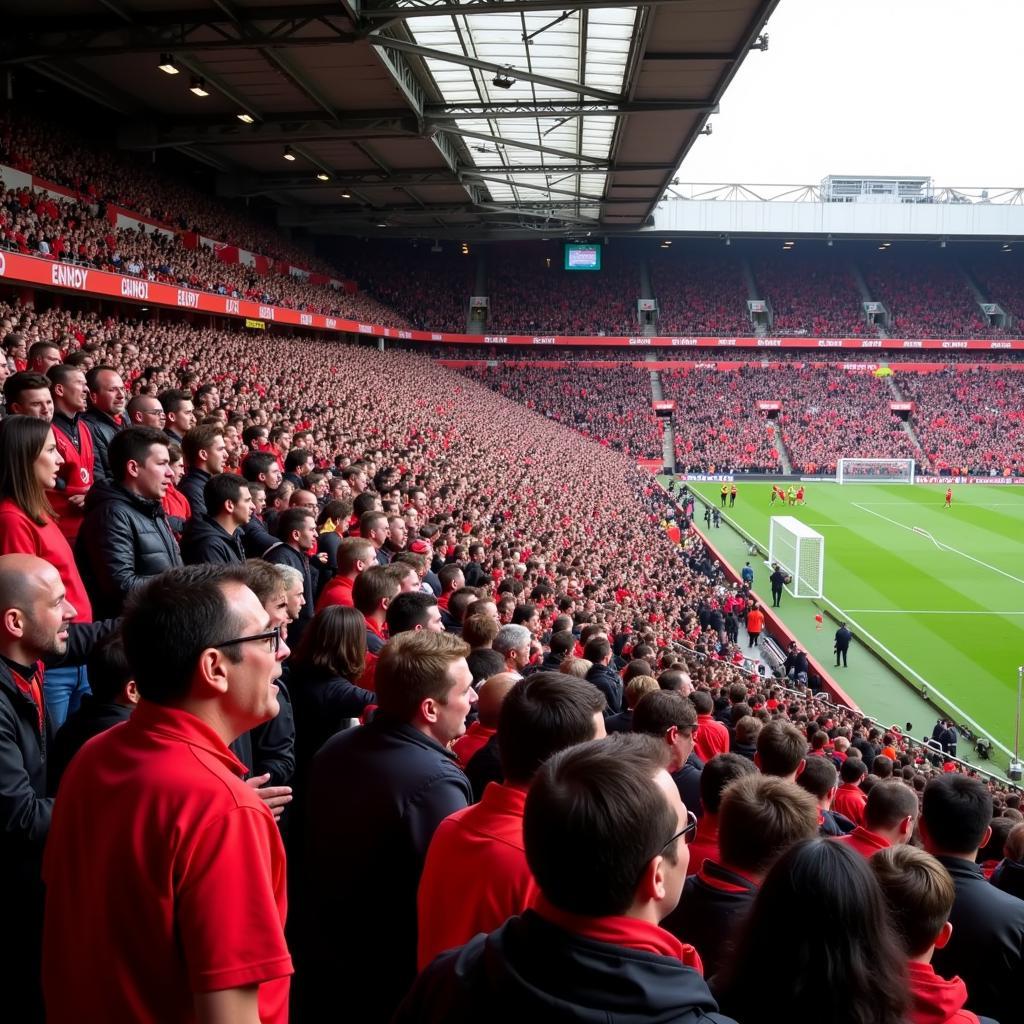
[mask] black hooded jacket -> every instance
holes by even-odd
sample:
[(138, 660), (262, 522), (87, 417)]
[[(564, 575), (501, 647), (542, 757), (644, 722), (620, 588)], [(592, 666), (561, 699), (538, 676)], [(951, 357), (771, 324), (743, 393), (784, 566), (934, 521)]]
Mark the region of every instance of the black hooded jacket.
[(529, 910), (487, 935), (478, 935), (464, 946), (444, 953), (422, 972), (394, 1018), (392, 1024), (474, 1024), (485, 1019), (492, 1024), (520, 1024), (524, 1021), (563, 1024), (735, 1024), (717, 1011), (717, 1003), (698, 972), (671, 957), (614, 945), (573, 934), (546, 921), (535, 912)]

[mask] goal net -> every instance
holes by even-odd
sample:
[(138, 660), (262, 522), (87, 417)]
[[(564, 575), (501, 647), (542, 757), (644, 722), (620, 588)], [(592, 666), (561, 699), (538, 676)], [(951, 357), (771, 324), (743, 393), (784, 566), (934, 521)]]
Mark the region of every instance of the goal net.
[(822, 597), (824, 561), (824, 537), (794, 517), (788, 516), (774, 516), (770, 520), (769, 562), (780, 566), (791, 579), (790, 588), (795, 597)]
[(888, 482), (889, 483), (913, 483), (915, 476), (915, 460), (905, 458), (883, 459), (840, 458), (837, 463), (836, 479), (839, 484)]

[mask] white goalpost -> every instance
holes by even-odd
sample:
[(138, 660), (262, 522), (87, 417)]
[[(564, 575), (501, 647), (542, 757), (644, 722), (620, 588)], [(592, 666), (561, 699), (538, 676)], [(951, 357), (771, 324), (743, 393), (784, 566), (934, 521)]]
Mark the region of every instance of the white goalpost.
[(769, 562), (778, 564), (791, 578), (791, 588), (794, 596), (817, 598), (823, 597), (824, 537), (793, 516), (774, 516), (770, 518)]
[(910, 458), (874, 459), (862, 458), (842, 458), (837, 461), (836, 480), (840, 485), (855, 483), (914, 483), (915, 475), (915, 460)]

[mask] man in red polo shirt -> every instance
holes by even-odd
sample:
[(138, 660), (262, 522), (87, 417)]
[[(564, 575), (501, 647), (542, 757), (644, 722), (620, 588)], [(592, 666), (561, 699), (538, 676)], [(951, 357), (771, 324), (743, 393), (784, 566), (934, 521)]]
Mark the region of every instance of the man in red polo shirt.
[(123, 627), (125, 649), (142, 700), (130, 720), (91, 740), (75, 757), (62, 781), (44, 857), (43, 876), (47, 889), (43, 983), (50, 1024), (87, 1021), (182, 1022), (222, 1020), (285, 1024), (292, 964), (283, 933), (286, 909), (284, 849), (272, 812), (242, 779), (246, 770), (227, 747), (234, 738), (277, 715), (280, 662), (290, 653), (238, 566), (194, 566), (172, 569), (149, 582), (128, 611)]
[(912, 837), (919, 810), (916, 792), (901, 781), (891, 780), (875, 784), (868, 795), (864, 812), (864, 822), (847, 835), (836, 837), (836, 841), (845, 843), (866, 857), (889, 847), (908, 843)]
[(337, 554), (338, 572), (323, 589), (317, 601), (316, 612), (333, 605), (354, 607), (352, 592), (356, 578), (367, 568), (376, 564), (375, 550), (370, 542), (362, 538), (348, 537), (340, 543)]
[(833, 809), (858, 825), (864, 825), (864, 814), (867, 797), (858, 782), (867, 774), (867, 768), (861, 759), (849, 758), (840, 767), (840, 784), (833, 802)]
[(706, 763), (719, 754), (727, 753), (730, 748), (730, 739), (728, 729), (722, 723), (715, 721), (712, 715), (714, 708), (714, 702), (709, 692), (705, 690), (696, 690), (689, 696), (697, 711), (697, 726), (695, 730), (694, 751), (700, 759)]
[[(538, 768), (555, 752), (581, 742), (605, 737), (603, 696), (593, 685), (558, 672), (540, 672), (517, 682), (502, 702), (498, 727), (498, 741), (505, 784), (490, 783), (485, 790), (481, 802), (448, 816), (436, 830), (429, 847), (418, 891), (418, 965), (421, 970), (441, 952), (467, 942), (473, 936), (499, 927), (506, 919), (531, 907), (539, 893), (525, 857), (522, 833), (522, 819), (528, 787)], [(481, 694), (481, 706), (488, 686), (505, 675), (489, 679)]]

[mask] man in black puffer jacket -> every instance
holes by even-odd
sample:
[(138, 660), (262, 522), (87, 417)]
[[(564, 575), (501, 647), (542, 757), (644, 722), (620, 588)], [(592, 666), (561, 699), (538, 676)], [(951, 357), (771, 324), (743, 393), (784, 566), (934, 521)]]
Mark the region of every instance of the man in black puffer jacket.
[(247, 481), (235, 473), (221, 473), (207, 480), (204, 490), (205, 515), (193, 515), (186, 523), (181, 541), (181, 552), (184, 563), (188, 565), (205, 563), (220, 564), (242, 564), (245, 560), (243, 530), (250, 520), (253, 506)]
[(110, 481), (108, 449), (111, 442), (117, 434), (128, 426), (128, 419), (123, 415), (126, 402), (125, 388), (121, 376), (113, 367), (102, 365), (91, 368), (85, 376), (89, 394), (89, 407), (83, 417), (92, 436), (94, 451), (94, 482)]
[(169, 527), (161, 501), (172, 479), (166, 437), (156, 428), (132, 427), (116, 435), (108, 450), (113, 483), (96, 483), (86, 498), (86, 512), (76, 544), (76, 558), (97, 619), (118, 616), (130, 593), (148, 579), (182, 563), (177, 543)]

